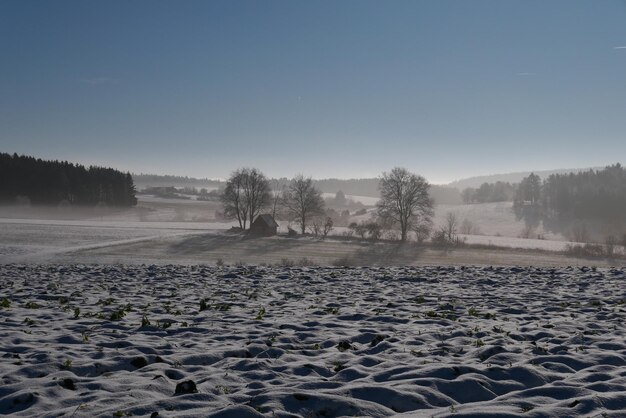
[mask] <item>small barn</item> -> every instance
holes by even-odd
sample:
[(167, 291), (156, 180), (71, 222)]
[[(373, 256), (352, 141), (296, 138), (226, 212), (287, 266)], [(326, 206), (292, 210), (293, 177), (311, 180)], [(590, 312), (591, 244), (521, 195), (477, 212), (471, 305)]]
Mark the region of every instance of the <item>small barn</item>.
[(271, 214), (261, 214), (253, 222), (250, 227), (249, 234), (257, 236), (273, 236), (277, 234), (278, 225), (274, 219)]

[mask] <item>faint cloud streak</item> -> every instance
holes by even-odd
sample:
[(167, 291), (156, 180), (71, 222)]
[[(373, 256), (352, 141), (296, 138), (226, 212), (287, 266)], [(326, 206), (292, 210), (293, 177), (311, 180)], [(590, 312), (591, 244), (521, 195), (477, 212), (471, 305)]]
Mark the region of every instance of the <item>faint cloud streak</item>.
[(615, 46), (613, 49), (617, 50), (626, 49), (626, 45), (624, 46)]

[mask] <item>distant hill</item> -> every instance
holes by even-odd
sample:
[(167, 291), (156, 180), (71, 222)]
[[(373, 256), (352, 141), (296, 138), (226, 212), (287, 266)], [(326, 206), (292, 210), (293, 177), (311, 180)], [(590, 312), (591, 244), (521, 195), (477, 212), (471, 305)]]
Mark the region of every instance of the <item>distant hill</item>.
[[(132, 174), (133, 178), (138, 189), (141, 190), (150, 187), (174, 187), (181, 188), (185, 187), (208, 188), (220, 188), (224, 186), (224, 181), (212, 179), (201, 179), (189, 177), (162, 175), (138, 174)], [(365, 178), (361, 179), (319, 179), (313, 181), (316, 187), (325, 193), (335, 193), (340, 190), (349, 195), (373, 197), (379, 197), (378, 182), (379, 178)], [(430, 193), (436, 203), (443, 204), (460, 204), (462, 201), (460, 193), (456, 188), (440, 185), (432, 185)], [(290, 179), (283, 178), (279, 179), (270, 179), (271, 185), (277, 184), (287, 184)]]
[(163, 175), (145, 174), (139, 174), (133, 173), (132, 177), (136, 186), (139, 190), (151, 187), (173, 187), (182, 188), (186, 187), (207, 188), (217, 188), (224, 184), (223, 181), (206, 178), (202, 179), (184, 176)]
[(590, 168), (583, 168), (563, 169), (549, 170), (529, 171), (509, 173), (487, 175), (471, 177), (454, 181), (448, 184), (449, 187), (453, 187), (462, 190), (469, 187), (476, 188), (485, 183), (494, 183), (498, 181), (513, 183), (519, 183), (524, 178), (533, 173), (544, 179), (553, 174), (566, 174), (571, 172), (574, 173), (591, 170), (599, 170), (605, 167), (592, 167)]
[[(340, 190), (348, 195), (352, 195), (374, 197), (379, 197), (380, 193), (378, 189), (379, 178), (365, 178), (363, 179), (324, 179), (314, 180), (315, 186), (325, 193), (335, 193)], [(431, 197), (439, 204), (462, 204), (462, 199), (460, 193), (456, 188), (443, 185), (431, 185), (430, 192)]]

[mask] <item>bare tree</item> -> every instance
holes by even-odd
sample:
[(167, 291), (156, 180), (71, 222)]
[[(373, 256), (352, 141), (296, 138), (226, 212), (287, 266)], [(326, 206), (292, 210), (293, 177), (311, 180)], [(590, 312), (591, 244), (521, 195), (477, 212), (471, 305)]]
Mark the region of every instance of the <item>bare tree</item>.
[(248, 208), (245, 202), (244, 181), (244, 173), (243, 169), (238, 169), (232, 173), (229, 179), (227, 180), (225, 188), (220, 198), (224, 211), (224, 217), (228, 219), (237, 219), (240, 228), (244, 229), (246, 228), (248, 213)]
[(297, 175), (288, 187), (283, 194), (283, 204), (300, 226), (302, 235), (306, 232), (307, 223), (315, 216), (323, 214), (324, 208), (324, 202), (321, 196), (321, 192), (313, 186), (312, 178), (305, 178), (301, 175)]
[(334, 222), (333, 221), (331, 217), (326, 217), (326, 218), (322, 232), (323, 239), (324, 237), (325, 239), (328, 235), (333, 229)]
[(255, 218), (259, 215), (261, 211), (269, 206), (271, 198), (269, 183), (266, 177), (258, 170), (254, 168), (250, 169), (243, 169), (244, 173), (243, 179), (244, 189), (244, 195), (245, 203), (248, 207), (249, 223), (252, 224)]
[(224, 211), (224, 216), (229, 219), (237, 219), (241, 228), (246, 229), (248, 222), (251, 224), (259, 213), (270, 204), (270, 198), (271, 198), (268, 181), (264, 175), (257, 169), (242, 168), (233, 172), (227, 182), (224, 191), (220, 197)]
[(456, 214), (452, 212), (447, 212), (445, 223), (443, 229), (445, 233), (446, 239), (451, 243), (455, 241), (457, 236), (458, 219)]
[(320, 236), (322, 232), (323, 226), (323, 220), (322, 216), (315, 216), (311, 221), (309, 227), (308, 226), (310, 233), (311, 233), (316, 237)]
[(377, 204), (377, 210), (378, 216), (386, 222), (390, 222), (400, 227), (401, 240), (406, 241), (408, 232), (422, 220), (431, 218), (433, 213), (433, 202), (428, 193), (430, 186), (423, 177), (410, 173), (407, 169), (395, 167), (390, 173), (384, 172), (379, 181), (379, 189), (381, 194), (381, 198)]
[(273, 183), (272, 200), (272, 218), (276, 219), (277, 210), (282, 200), (283, 195), (285, 190), (285, 186), (280, 179), (274, 179)]

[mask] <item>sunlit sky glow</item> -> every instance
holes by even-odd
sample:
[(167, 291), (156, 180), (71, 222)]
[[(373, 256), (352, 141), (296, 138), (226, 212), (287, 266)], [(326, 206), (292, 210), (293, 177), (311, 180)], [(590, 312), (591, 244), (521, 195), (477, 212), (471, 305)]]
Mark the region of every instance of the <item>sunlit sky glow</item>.
[(4, 0), (0, 4), (0, 151), (113, 166), (127, 171), (223, 178), (239, 166), (256, 166), (271, 176), (290, 176), (299, 172), (316, 177), (371, 177), (400, 164), (438, 183), (480, 174), (571, 167), (599, 166), (624, 160), (626, 153), (626, 2), (617, 0), (593, 1), (336, 1), (38, 1)]

